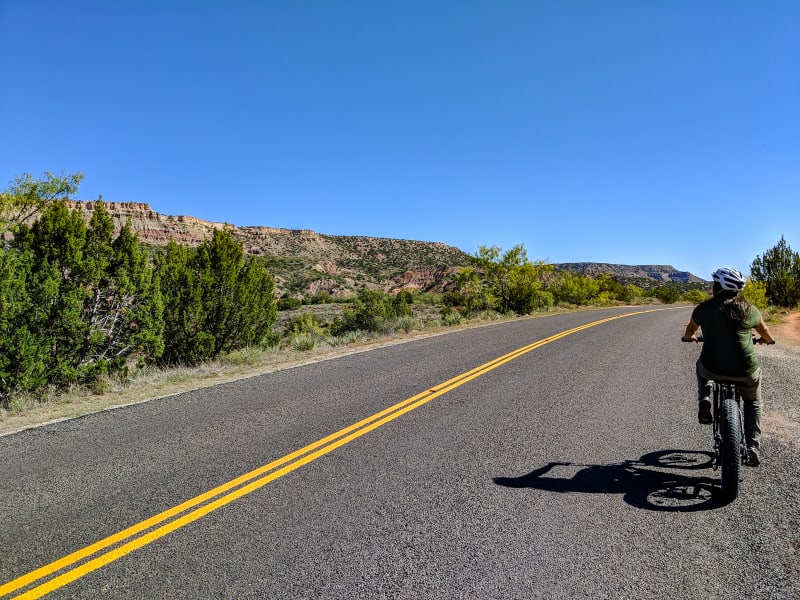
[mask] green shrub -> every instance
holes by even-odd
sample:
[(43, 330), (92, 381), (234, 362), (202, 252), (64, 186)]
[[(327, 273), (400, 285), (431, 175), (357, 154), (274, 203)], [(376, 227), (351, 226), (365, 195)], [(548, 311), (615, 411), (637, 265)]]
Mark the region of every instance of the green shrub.
[(327, 343), (332, 347), (368, 341), (372, 337), (367, 332), (356, 330), (351, 330), (335, 336), (332, 336), (327, 339)]
[(402, 290), (397, 293), (395, 297), (399, 303), (403, 303), (407, 305), (411, 305), (414, 304), (415, 297), (413, 293), (409, 290)]
[(544, 291), (544, 283), (554, 267), (541, 261), (531, 262), (523, 245), (518, 245), (501, 254), (501, 248), (481, 246), (475, 256), (469, 258), (471, 266), (462, 270), (453, 277), (457, 290), (464, 295), (466, 312), (471, 313), (490, 308), (506, 313), (528, 314), (536, 310), (551, 307), (555, 300), (549, 292)]
[(622, 302), (628, 303), (632, 303), (637, 298), (642, 296), (643, 292), (640, 288), (635, 285), (629, 284), (630, 285), (621, 286), (617, 294), (617, 299)]
[(450, 291), (443, 294), (442, 299), (442, 304), (447, 307), (455, 307), (466, 306), (467, 303), (465, 295), (463, 293), (452, 291)]
[(617, 300), (616, 296), (613, 292), (609, 291), (601, 291), (598, 295), (595, 300), (595, 304), (602, 306), (610, 306), (615, 304)]
[(331, 326), (331, 335), (339, 335), (348, 331), (360, 330), (369, 331), (384, 331), (395, 318), (402, 316), (408, 316), (412, 314), (411, 308), (402, 296), (396, 296), (392, 297), (379, 290), (362, 290), (357, 297), (353, 300), (352, 307), (345, 309), (341, 315), (335, 318)]
[(462, 321), (462, 315), (457, 311), (450, 311), (442, 315), (442, 324), (446, 326), (454, 326), (460, 324)]
[(293, 349), (297, 351), (311, 351), (316, 345), (316, 336), (306, 333), (298, 333), (300, 334), (293, 335), (290, 340), (290, 344)]
[(250, 366), (259, 364), (263, 358), (264, 352), (261, 348), (249, 346), (221, 355), (218, 360), (221, 364), (233, 366)]
[(751, 304), (757, 307), (761, 312), (768, 308), (769, 302), (767, 296), (767, 287), (766, 283), (749, 279), (746, 283), (741, 295), (746, 300)]
[(161, 362), (166, 365), (195, 365), (228, 352), (249, 346), (264, 346), (270, 339), (272, 326), (276, 317), (277, 308), (274, 298), (274, 277), (266, 271), (263, 261), (254, 257), (245, 257), (242, 244), (236, 241), (229, 230), (215, 230), (212, 238), (195, 250), (170, 242), (164, 251), (156, 255), (156, 271), (160, 280), (165, 309), (164, 313), (165, 347)]
[(306, 333), (314, 335), (319, 335), (322, 331), (322, 327), (315, 314), (308, 312), (297, 315), (290, 319), (285, 327), (288, 334), (297, 334)]
[(708, 299), (708, 295), (700, 290), (691, 290), (682, 294), (680, 298), (684, 301), (696, 304), (698, 304)]
[(308, 305), (331, 304), (335, 303), (336, 299), (327, 291), (323, 291), (312, 295), (304, 299), (303, 303)]
[(298, 309), (304, 304), (299, 298), (291, 297), (283, 297), (278, 300), (277, 305), (277, 311), (293, 310)]
[(397, 329), (404, 331), (405, 333), (409, 333), (417, 327), (417, 320), (413, 316), (409, 315), (405, 315), (398, 317), (395, 321)]
[(597, 297), (600, 292), (600, 282), (587, 276), (567, 271), (561, 271), (550, 288), (556, 302), (577, 305), (585, 305), (589, 304)]
[(414, 294), (414, 303), (420, 305), (436, 306), (443, 302), (443, 294), (439, 293), (431, 293), (433, 292), (425, 293), (418, 292)]
[(663, 303), (668, 304), (673, 304), (680, 299), (681, 293), (679, 289), (674, 286), (663, 285), (656, 288), (652, 291), (652, 295)]
[(61, 390), (73, 384), (91, 384), (107, 376), (127, 373), (129, 362), (148, 363), (159, 357), (163, 349), (163, 306), (157, 279), (142, 247), (127, 224), (113, 239), (114, 224), (101, 201), (97, 201), (88, 226), (77, 210), (70, 210), (64, 200), (41, 203), (39, 219), (29, 226), (22, 224), (16, 225), (14, 238), (8, 248), (0, 249), (0, 402), (14, 392), (34, 392), (48, 385)]
[(751, 278), (765, 285), (765, 292), (769, 303), (784, 308), (790, 308), (800, 304), (800, 253), (794, 252), (782, 236), (778, 244), (765, 252), (763, 256), (757, 256), (751, 266)]

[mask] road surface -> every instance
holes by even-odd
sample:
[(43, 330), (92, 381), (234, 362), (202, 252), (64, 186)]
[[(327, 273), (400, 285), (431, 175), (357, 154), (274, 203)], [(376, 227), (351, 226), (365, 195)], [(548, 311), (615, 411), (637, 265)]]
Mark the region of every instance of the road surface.
[[(709, 468), (710, 430), (697, 424), (693, 368), (700, 347), (679, 342), (690, 309), (638, 307), (592, 311), (535, 318), (460, 331), (329, 360), (21, 432), (0, 439), (0, 597), (97, 598), (683, 598), (800, 598), (800, 490), (797, 480), (800, 451), (790, 423), (765, 435), (762, 468), (744, 470), (740, 498), (727, 506), (716, 499), (717, 474)], [(798, 387), (797, 361), (779, 361), (769, 348), (758, 348), (766, 376), (765, 394), (771, 407), (793, 407)]]

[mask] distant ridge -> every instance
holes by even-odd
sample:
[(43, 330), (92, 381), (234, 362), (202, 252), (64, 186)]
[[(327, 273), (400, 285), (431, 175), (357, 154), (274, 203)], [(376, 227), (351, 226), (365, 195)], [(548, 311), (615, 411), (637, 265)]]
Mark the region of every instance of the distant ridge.
[[(171, 241), (194, 247), (211, 238), (215, 230), (226, 229), (242, 243), (246, 254), (263, 257), (269, 268), (276, 276), (276, 292), (280, 295), (306, 296), (321, 293), (328, 293), (335, 297), (351, 295), (363, 288), (381, 289), (391, 292), (406, 288), (440, 292), (451, 289), (450, 276), (460, 268), (469, 264), (469, 254), (460, 249), (443, 243), (363, 236), (341, 236), (321, 234), (309, 229), (288, 229), (263, 226), (242, 226), (206, 221), (192, 216), (171, 216), (155, 212), (148, 203), (103, 201), (117, 232), (127, 221), (143, 243), (160, 247)], [(618, 280), (655, 285), (668, 282), (703, 283), (702, 279), (673, 267), (652, 265), (633, 266), (586, 262), (555, 264), (556, 270), (569, 270), (593, 276), (608, 272)], [(69, 201), (68, 206), (81, 212), (84, 219), (90, 220), (97, 201)]]
[(591, 276), (596, 276), (602, 273), (608, 273), (618, 278), (625, 279), (637, 279), (652, 280), (665, 283), (671, 282), (690, 283), (705, 283), (706, 281), (687, 271), (680, 271), (670, 265), (622, 265), (602, 263), (579, 262), (581, 263), (560, 263), (554, 265), (556, 270), (567, 270), (585, 274)]

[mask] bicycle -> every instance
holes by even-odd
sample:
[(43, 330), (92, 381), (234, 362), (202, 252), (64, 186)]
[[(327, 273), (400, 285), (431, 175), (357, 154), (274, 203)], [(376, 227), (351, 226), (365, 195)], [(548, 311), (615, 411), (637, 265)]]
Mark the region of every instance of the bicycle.
[[(742, 398), (735, 381), (709, 380), (707, 386), (712, 404), (713, 422), (712, 420), (713, 452), (711, 466), (714, 471), (720, 470), (720, 483), (722, 498), (729, 502), (738, 498), (741, 467), (749, 461), (751, 450), (747, 447), (744, 429), (744, 418), (742, 410)], [(754, 336), (753, 344), (768, 343)], [(703, 336), (697, 336), (696, 342), (703, 342)]]
[(720, 481), (722, 496), (726, 501), (733, 501), (738, 497), (741, 466), (749, 459), (749, 451), (745, 442), (743, 414), (741, 408), (742, 399), (735, 383), (726, 381), (717, 381), (709, 380), (712, 389), (713, 423), (712, 431), (714, 448), (711, 464), (713, 471), (720, 470)]

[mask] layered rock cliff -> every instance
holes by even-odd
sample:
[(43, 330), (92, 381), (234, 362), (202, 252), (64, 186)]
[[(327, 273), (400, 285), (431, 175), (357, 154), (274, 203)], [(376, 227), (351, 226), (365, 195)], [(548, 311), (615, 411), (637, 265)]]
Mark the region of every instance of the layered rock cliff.
[(568, 270), (592, 276), (596, 276), (603, 273), (610, 274), (618, 279), (649, 280), (662, 283), (674, 282), (689, 283), (704, 283), (704, 280), (686, 271), (680, 271), (670, 265), (622, 265), (602, 263), (590, 263), (562, 263), (555, 265), (556, 270)]
[[(305, 229), (298, 230), (260, 226), (242, 226), (205, 221), (195, 217), (166, 215), (155, 212), (148, 203), (103, 202), (118, 232), (127, 221), (143, 243), (158, 246), (166, 245), (170, 240), (194, 247), (211, 238), (215, 229), (228, 229), (242, 244), (247, 254), (263, 257), (275, 275), (278, 294), (311, 295), (325, 292), (335, 296), (348, 296), (365, 286), (394, 292), (400, 289), (418, 289), (426, 291), (441, 291), (447, 287), (449, 276), (456, 268), (467, 264), (467, 254), (461, 250), (443, 243), (358, 236), (332, 236)], [(94, 201), (70, 201), (67, 206), (81, 212), (85, 220), (90, 220), (96, 205)]]
[[(227, 229), (241, 242), (247, 254), (262, 257), (276, 277), (276, 290), (279, 295), (307, 296), (326, 292), (335, 297), (348, 296), (365, 287), (393, 292), (402, 289), (414, 289), (441, 292), (451, 288), (451, 274), (468, 264), (468, 255), (462, 250), (442, 243), (361, 236), (332, 236), (305, 229), (296, 230), (261, 226), (243, 226), (205, 221), (196, 217), (165, 215), (153, 210), (148, 203), (104, 202), (105, 208), (113, 220), (117, 232), (127, 221), (143, 243), (156, 246), (166, 245), (170, 240), (194, 247), (211, 238), (215, 229)], [(591, 276), (608, 273), (620, 280), (650, 281), (656, 284), (669, 282), (700, 283), (702, 279), (668, 265), (644, 265), (634, 266), (599, 263), (564, 263), (554, 265), (557, 270), (571, 270)], [(70, 201), (70, 208), (80, 211), (86, 220), (90, 219), (96, 205), (95, 201)]]

